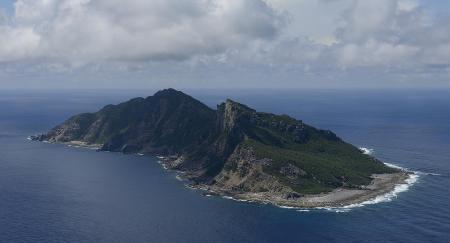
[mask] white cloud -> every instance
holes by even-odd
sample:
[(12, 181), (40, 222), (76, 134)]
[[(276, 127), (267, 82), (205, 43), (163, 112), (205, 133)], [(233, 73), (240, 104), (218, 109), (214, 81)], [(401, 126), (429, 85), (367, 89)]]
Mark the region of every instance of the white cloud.
[(413, 10), (419, 7), (419, 2), (416, 0), (401, 0), (399, 1), (398, 2), (398, 11), (404, 11), (408, 12)]
[(10, 17), (0, 13), (0, 62), (18, 65), (23, 62), (30, 66), (32, 62), (39, 63), (39, 70), (45, 66), (51, 71), (60, 72), (95, 64), (97, 70), (108, 65), (118, 65), (125, 70), (139, 70), (151, 67), (150, 63), (158, 63), (158, 67), (184, 65), (188, 69), (196, 65), (218, 67), (226, 65), (255, 72), (268, 68), (279, 68), (280, 72), (290, 71), (331, 75), (335, 73), (363, 67), (390, 71), (421, 70), (435, 72), (441, 67), (447, 73), (450, 63), (450, 20), (434, 15), (424, 8), (418, 0), (151, 0), (16, 0), (14, 14)]
[[(34, 53), (35, 57), (66, 60), (75, 62), (112, 61), (184, 60), (200, 55), (213, 55), (223, 53), (229, 49), (240, 48), (250, 45), (254, 41), (274, 38), (283, 24), (283, 16), (271, 8), (264, 2), (260, 0), (233, 1), (223, 0), (156, 0), (152, 1), (140, 0), (119, 1), (115, 0), (99, 0), (95, 1), (83, 0), (18, 0), (15, 4), (15, 26), (9, 28), (14, 30), (2, 34), (3, 43), (7, 44), (12, 34), (16, 34), (21, 28), (29, 31), (22, 38), (30, 38), (32, 34), (39, 37), (29, 41), (30, 47), (23, 47), (28, 50), (36, 47), (35, 39), (40, 39), (39, 47), (41, 51)], [(7, 55), (2, 58), (7, 60)]]
[(359, 66), (403, 66), (405, 60), (408, 60), (412, 58), (418, 53), (419, 49), (418, 47), (401, 44), (396, 45), (384, 42), (378, 42), (372, 39), (360, 45), (354, 44), (348, 44), (344, 45), (337, 50), (338, 57), (340, 62), (344, 67)]
[(21, 60), (28, 58), (32, 56), (36, 53), (40, 43), (41, 38), (33, 29), (28, 27), (14, 28), (8, 27), (10, 26), (0, 25), (0, 62), (14, 61)]
[(364, 0), (362, 1), (355, 1), (348, 10), (345, 11), (342, 17), (343, 27), (339, 28), (338, 37), (344, 42), (361, 42), (369, 38), (390, 27), (395, 18), (397, 1), (391, 0)]
[(444, 23), (440, 23), (427, 14), (420, 6), (418, 2), (413, 0), (363, 0), (358, 1), (354, 1), (350, 7), (342, 16), (341, 23), (343, 24), (336, 30), (337, 44), (333, 47), (338, 63), (346, 68), (360, 66), (416, 68), (429, 65), (431, 53), (441, 53), (445, 58), (448, 63), (449, 57), (445, 51), (437, 51), (443, 46), (447, 46), (450, 42), (450, 30)]

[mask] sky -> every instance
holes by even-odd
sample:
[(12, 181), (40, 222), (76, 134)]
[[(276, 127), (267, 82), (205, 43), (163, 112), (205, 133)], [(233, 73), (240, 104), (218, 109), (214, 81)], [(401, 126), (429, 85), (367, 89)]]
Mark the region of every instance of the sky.
[(94, 89), (189, 88), (258, 88), (281, 89), (307, 88), (450, 88), (450, 1), (442, 0), (126, 0), (0, 0), (0, 89)]

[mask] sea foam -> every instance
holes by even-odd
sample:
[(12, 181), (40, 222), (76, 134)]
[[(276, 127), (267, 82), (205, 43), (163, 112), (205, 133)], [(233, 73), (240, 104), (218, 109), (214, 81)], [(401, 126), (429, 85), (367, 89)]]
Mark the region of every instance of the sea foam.
[(348, 209), (360, 207), (367, 205), (370, 205), (385, 202), (389, 202), (391, 201), (398, 196), (399, 193), (403, 192), (408, 191), (411, 186), (418, 181), (419, 177), (418, 173), (414, 173), (409, 175), (409, 177), (405, 180), (405, 184), (399, 184), (395, 186), (394, 190), (383, 195), (377, 196), (376, 198), (361, 203), (348, 205), (341, 208)]
[(385, 202), (389, 202), (391, 201), (398, 196), (399, 193), (404, 192), (409, 190), (410, 186), (414, 184), (418, 180), (419, 176), (416, 174), (411, 174), (408, 179), (405, 180), (406, 184), (399, 184), (395, 186), (394, 190), (385, 194), (381, 195), (378, 196), (370, 200), (359, 203), (353, 204), (348, 205), (340, 207), (318, 207), (314, 209), (324, 210), (337, 213), (343, 213), (348, 212), (355, 208), (365, 207), (364, 206), (377, 204)]
[[(376, 204), (384, 202), (389, 202), (398, 196), (398, 194), (409, 190), (410, 187), (417, 182), (422, 172), (412, 171), (407, 168), (402, 167), (394, 164), (388, 163), (383, 163), (389, 167), (398, 169), (409, 172), (411, 173), (407, 179), (406, 179), (404, 184), (397, 184), (392, 191), (382, 195), (380, 195), (370, 200), (355, 204), (351, 204), (346, 206), (340, 207), (320, 207), (315, 209), (319, 209), (336, 212), (336, 213), (349, 212), (351, 209), (356, 208), (363, 207), (363, 206)], [(365, 154), (371, 154), (375, 151), (372, 149), (361, 147), (360, 150)]]
[(359, 149), (360, 149), (362, 153), (368, 155), (372, 155), (374, 151), (374, 149), (372, 149), (364, 147), (360, 147)]
[[(385, 202), (389, 202), (398, 196), (398, 194), (409, 190), (412, 185), (417, 182), (421, 174), (425, 174), (420, 172), (412, 171), (408, 169), (394, 164), (388, 163), (383, 163), (387, 166), (409, 172), (411, 173), (404, 183), (396, 185), (393, 190), (385, 194), (376, 197), (370, 200), (355, 204), (352, 204), (340, 207), (326, 207), (304, 208), (292, 207), (288, 206), (274, 205), (280, 208), (293, 210), (294, 209), (299, 212), (309, 212), (313, 210), (323, 210), (336, 213), (345, 213), (351, 211), (351, 209), (362, 207), (367, 205), (371, 205), (380, 203)], [(222, 196), (222, 198), (236, 201), (245, 202), (254, 202), (249, 200), (237, 199), (230, 196)], [(373, 149), (361, 147), (360, 150), (365, 154), (371, 154), (375, 151)], [(206, 198), (212, 196), (211, 194), (205, 194)], [(187, 187), (191, 189), (196, 189), (191, 187)], [(162, 163), (162, 161), (158, 161), (158, 163)], [(166, 169), (165, 165), (162, 166)], [(428, 174), (433, 174), (431, 173), (425, 173)]]

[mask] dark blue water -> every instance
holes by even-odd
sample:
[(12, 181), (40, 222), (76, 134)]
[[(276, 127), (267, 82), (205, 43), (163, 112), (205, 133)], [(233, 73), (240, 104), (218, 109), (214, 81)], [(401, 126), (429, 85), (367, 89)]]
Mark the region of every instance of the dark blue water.
[(294, 242), (347, 241), (446, 242), (450, 237), (450, 91), (330, 91), (308, 90), (304, 91), (215, 92), (209, 91), (194, 91), (190, 93), (212, 106), (229, 96), (261, 111), (289, 114), (318, 127), (330, 129), (351, 143), (373, 149), (378, 158), (422, 173), (417, 183), (391, 201), (357, 208), (339, 213), (324, 210), (304, 212), (265, 205), (233, 201), (215, 197), (205, 197), (195, 191), (187, 189), (176, 179), (174, 174), (163, 170), (153, 157), (99, 152), (25, 140), (28, 135), (45, 131), (75, 113), (97, 110), (105, 104), (118, 102), (139, 95), (151, 95), (151, 91), (120, 92), (108, 91), (66, 91), (58, 94), (54, 92), (20, 91), (0, 93), (0, 241), (44, 242), (79, 241), (126, 242), (134, 241), (171, 242)]

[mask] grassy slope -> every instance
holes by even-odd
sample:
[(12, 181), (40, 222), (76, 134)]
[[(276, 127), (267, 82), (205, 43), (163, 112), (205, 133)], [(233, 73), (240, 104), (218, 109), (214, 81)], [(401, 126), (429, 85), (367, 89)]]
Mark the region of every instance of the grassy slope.
[[(392, 173), (397, 171), (386, 166), (381, 162), (367, 155), (362, 154), (357, 148), (336, 138), (331, 137), (324, 131), (319, 130), (306, 126), (309, 138), (308, 142), (303, 144), (293, 142), (290, 137), (271, 129), (260, 127), (253, 128), (252, 134), (244, 143), (244, 145), (253, 148), (258, 158), (269, 158), (273, 160), (272, 164), (265, 168), (266, 172), (277, 177), (283, 183), (300, 193), (312, 194), (329, 191), (341, 186), (352, 187), (369, 184), (371, 181), (370, 175), (380, 173)], [(307, 174), (296, 179), (290, 179), (280, 173), (280, 168), (290, 163), (294, 165), (306, 172)], [(286, 117), (278, 116), (274, 116), (269, 119), (286, 119)]]

